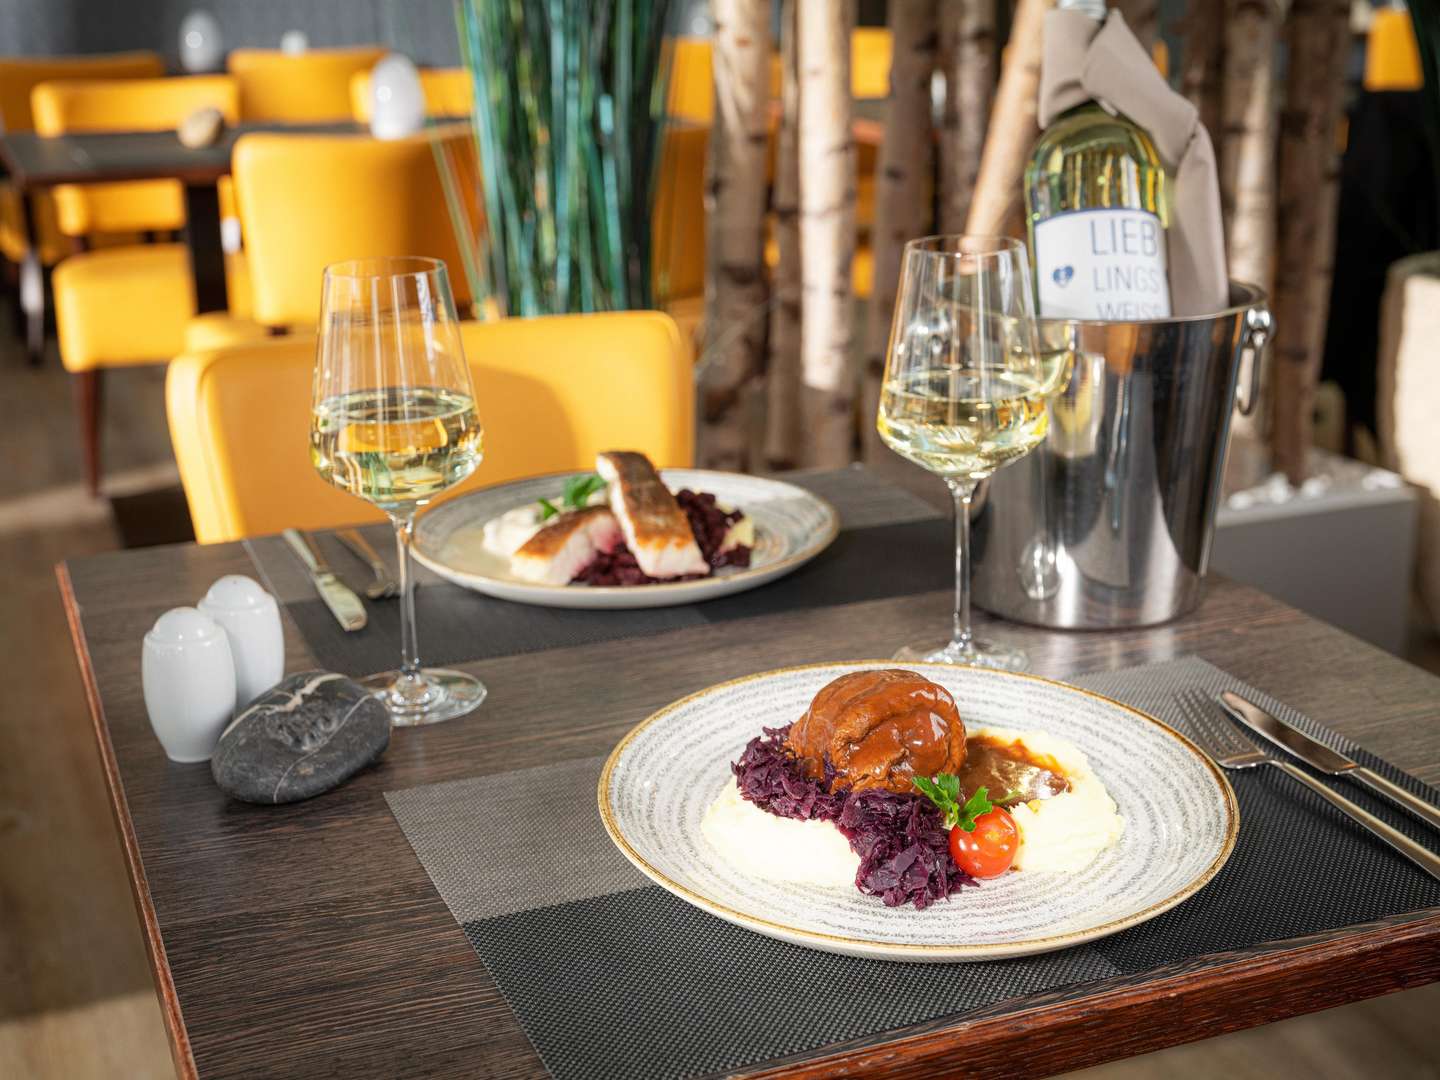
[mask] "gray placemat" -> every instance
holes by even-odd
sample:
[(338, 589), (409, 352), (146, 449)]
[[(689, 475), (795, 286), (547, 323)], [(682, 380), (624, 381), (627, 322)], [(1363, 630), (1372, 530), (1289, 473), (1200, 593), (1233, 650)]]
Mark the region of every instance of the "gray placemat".
[[(728, 1070), (934, 1019), (959, 1015), (1011, 998), (1269, 941), (1281, 940), (1440, 904), (1440, 886), (1275, 769), (1232, 775), (1243, 824), (1235, 852), (1217, 879), (1189, 901), (1144, 925), (1087, 946), (1036, 957), (973, 964), (921, 965), (844, 958), (778, 942), (711, 917), (650, 884), (613, 848), (594, 808), (602, 756), (562, 764), (388, 793), (389, 804), (409, 842), (550, 1071), (558, 1078), (699, 1076)], [(1237, 690), (1418, 793), (1440, 803), (1438, 792), (1196, 657), (1084, 677), (1072, 681), (1152, 713), (1185, 730), (1173, 698), (1180, 689)], [(1348, 784), (1344, 792), (1419, 839), (1426, 829)]]
[[(495, 599), (449, 583), (420, 567), (416, 600), (420, 656), (425, 664), (444, 666), (541, 650), (658, 634), (682, 628), (767, 614), (946, 589), (952, 580), (953, 546), (950, 523), (922, 500), (857, 468), (790, 474), (786, 478), (832, 502), (840, 513), (843, 529), (830, 548), (813, 561), (761, 589), (700, 603), (674, 607), (616, 611), (546, 608)], [(395, 601), (365, 602), (370, 622), (362, 631), (346, 633), (319, 599), (294, 555), (278, 536), (246, 541), (247, 549), (267, 588), (282, 601), (319, 666), (358, 677), (395, 667), (400, 648), (399, 606)], [(322, 532), (314, 538), (335, 570), (357, 587), (369, 579), (370, 570), (331, 535)], [(362, 530), (392, 567), (396, 560), (386, 525)]]

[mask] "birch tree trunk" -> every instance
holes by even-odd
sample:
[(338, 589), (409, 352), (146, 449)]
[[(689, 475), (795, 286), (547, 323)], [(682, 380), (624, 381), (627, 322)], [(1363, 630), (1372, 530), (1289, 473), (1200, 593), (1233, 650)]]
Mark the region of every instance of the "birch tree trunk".
[[(1275, 0), (1225, 0), (1220, 188), (1229, 256), (1229, 274), (1234, 279), (1254, 284), (1273, 294), (1274, 280), (1276, 136), (1275, 49), (1279, 15)], [(1235, 415), (1235, 429), (1253, 438), (1261, 437), (1267, 415), (1270, 375), (1268, 361), (1260, 373), (1261, 405), (1250, 417)]]
[(1271, 403), (1274, 463), (1294, 485), (1303, 481), (1312, 437), (1314, 401), (1323, 351), (1325, 319), (1333, 257), (1338, 175), (1337, 135), (1343, 102), (1345, 66), (1349, 47), (1348, 4), (1343, 0), (1294, 0), (1284, 28), (1288, 55), (1285, 107), (1280, 120), (1279, 182), (1284, 211), (1278, 222), (1278, 263), (1274, 306), (1276, 325)]
[(777, 470), (795, 467), (800, 462), (801, 433), (799, 419), (801, 324), (801, 271), (799, 221), (799, 158), (798, 154), (799, 86), (796, 40), (797, 27), (796, 0), (783, 0), (781, 11), (782, 110), (778, 136), (772, 205), (779, 257), (772, 281), (774, 304), (770, 327), (766, 411), (765, 454), (767, 467)]
[(946, 94), (940, 140), (939, 199), (939, 229), (948, 233), (964, 231), (980, 168), (996, 80), (995, 37), (996, 33), (995, 0), (944, 0), (939, 7), (940, 49), (946, 73)]
[(769, 94), (770, 8), (769, 0), (712, 0), (715, 106), (708, 148), (705, 200), (706, 224), (706, 366), (703, 373), (700, 460), (703, 467), (739, 471), (748, 468), (748, 435), (752, 421), (741, 404), (749, 399), (742, 393), (763, 367), (767, 305), (764, 269), (764, 226), (767, 192), (766, 161)]
[(936, 0), (908, 0), (889, 4), (888, 23), (893, 45), (885, 129), (876, 172), (876, 215), (873, 233), (874, 271), (870, 311), (866, 326), (860, 421), (864, 457), (868, 462), (884, 449), (874, 425), (897, 289), (902, 248), (906, 242), (929, 232), (931, 198), (929, 189), (932, 172), (931, 105), (931, 79), (936, 60)]
[(1023, 231), (1023, 171), (1032, 146), (1039, 133), (1036, 119), (1043, 40), (1044, 17), (1052, 0), (1018, 0), (987, 130), (984, 150), (965, 228), (968, 233), (1020, 235)]
[(1160, 23), (1159, 0), (1117, 0), (1114, 6), (1121, 12), (1127, 24), (1137, 39), (1152, 56), (1155, 45), (1159, 39)]
[(1216, 145), (1220, 145), (1222, 108), (1224, 43), (1223, 26), (1225, 0), (1189, 0), (1182, 27), (1183, 47), (1179, 84), (1180, 92), (1200, 111), (1200, 119)]
[(803, 431), (801, 463), (808, 465), (839, 466), (853, 459), (855, 438), (855, 391), (851, 357), (853, 339), (852, 264), (856, 240), (855, 186), (856, 156), (851, 126), (850, 39), (855, 20), (855, 0), (818, 3), (808, 0), (797, 6), (797, 61), (800, 91), (798, 128), (802, 302), (800, 415)]

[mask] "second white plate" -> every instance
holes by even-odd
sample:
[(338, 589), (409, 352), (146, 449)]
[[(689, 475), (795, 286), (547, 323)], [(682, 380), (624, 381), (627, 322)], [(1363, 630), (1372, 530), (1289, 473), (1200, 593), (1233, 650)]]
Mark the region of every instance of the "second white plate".
[(542, 498), (558, 499), (570, 474), (555, 475), (513, 482), (479, 491), (443, 503), (418, 519), (413, 551), (418, 561), (451, 582), (501, 599), (549, 607), (617, 609), (671, 606), (711, 599), (755, 588), (793, 571), (822, 552), (838, 535), (839, 516), (830, 504), (794, 484), (742, 474), (690, 469), (663, 469), (660, 477), (672, 491), (688, 488), (714, 494), (722, 504), (740, 509), (754, 521), (756, 541), (749, 568), (725, 568), (705, 579), (623, 587), (595, 587), (579, 585), (544, 585), (524, 581), (511, 575), (507, 561), (481, 547), (483, 524), (506, 512)]

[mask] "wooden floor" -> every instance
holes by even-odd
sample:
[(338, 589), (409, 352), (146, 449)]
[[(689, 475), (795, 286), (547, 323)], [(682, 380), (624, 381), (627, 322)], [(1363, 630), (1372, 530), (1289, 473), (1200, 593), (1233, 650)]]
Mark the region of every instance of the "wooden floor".
[[(89, 721), (51, 571), (56, 560), (119, 546), (108, 503), (90, 498), (82, 488), (68, 382), (53, 353), (42, 369), (30, 369), (18, 345), (0, 333), (0, 605), (0, 681), (6, 703), (0, 710), (0, 1078), (72, 1079), (170, 1077), (170, 1061), (90, 733)], [(1141, 1080), (1185, 1076), (1246, 1080), (1290, 1075), (1330, 1078), (1440, 1077), (1440, 986), (1434, 986), (1073, 1074), (1086, 1080)], [(163, 414), (163, 373), (139, 368), (108, 377), (106, 408), (107, 475), (111, 492), (133, 492), (173, 486), (175, 479)], [(1440, 651), (1431, 646), (1426, 661), (1440, 664)], [(0, 307), (0, 330), (9, 327), (8, 312)]]

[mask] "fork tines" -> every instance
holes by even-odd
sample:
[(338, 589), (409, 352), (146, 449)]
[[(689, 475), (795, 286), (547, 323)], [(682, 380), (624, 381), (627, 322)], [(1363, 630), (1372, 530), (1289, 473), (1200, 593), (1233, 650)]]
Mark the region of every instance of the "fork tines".
[(1209, 692), (1195, 689), (1181, 691), (1176, 698), (1191, 735), (1206, 753), (1220, 764), (1231, 768), (1257, 764), (1266, 759), (1265, 753), (1241, 733)]

